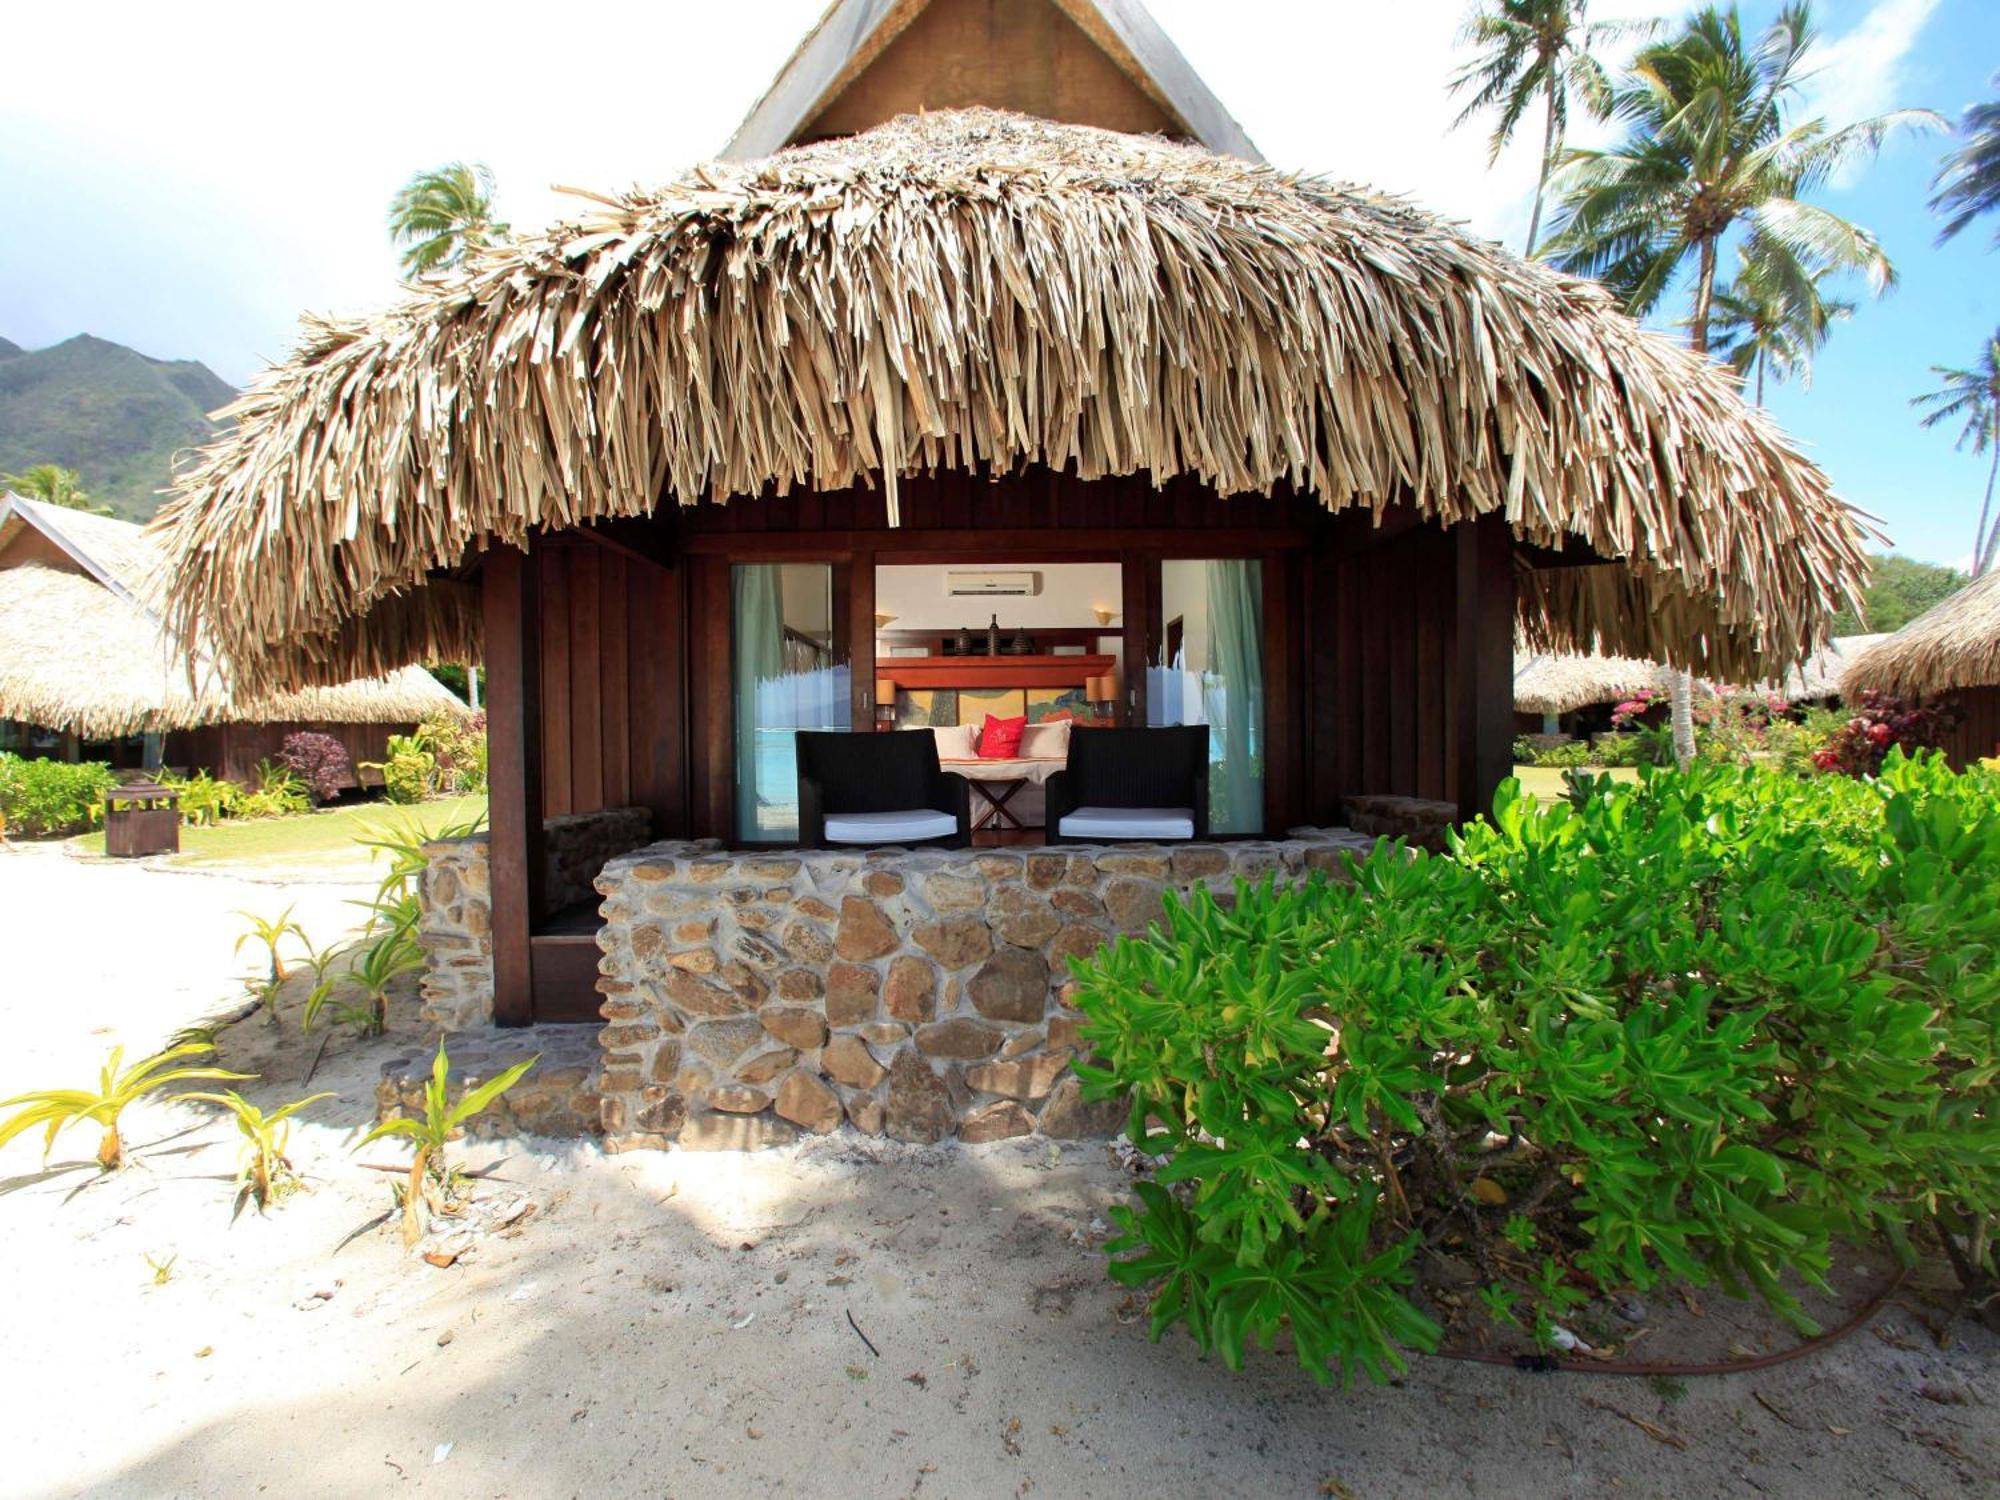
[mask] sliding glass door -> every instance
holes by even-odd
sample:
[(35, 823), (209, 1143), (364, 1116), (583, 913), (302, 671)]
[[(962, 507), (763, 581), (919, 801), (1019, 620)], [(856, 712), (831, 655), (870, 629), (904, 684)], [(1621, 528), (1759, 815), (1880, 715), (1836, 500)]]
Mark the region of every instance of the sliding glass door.
[(837, 567), (828, 563), (736, 564), (731, 573), (731, 663), (734, 712), (736, 839), (746, 843), (787, 842), (799, 836), (795, 736), (800, 729), (845, 731), (851, 728), (850, 670)]
[(1159, 633), (1150, 648), (1146, 698), (1147, 722), (1154, 726), (1200, 724), (1209, 726), (1209, 827), (1216, 834), (1255, 834), (1263, 831), (1265, 738), (1263, 634), (1263, 568), (1258, 559), (1165, 560), (1161, 563)]

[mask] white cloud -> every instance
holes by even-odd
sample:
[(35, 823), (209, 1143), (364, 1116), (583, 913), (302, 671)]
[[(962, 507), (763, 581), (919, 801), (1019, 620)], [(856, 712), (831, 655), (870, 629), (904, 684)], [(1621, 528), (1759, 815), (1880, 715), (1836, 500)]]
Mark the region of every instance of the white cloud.
[(1808, 109), (1836, 128), (1904, 106), (1908, 62), (1919, 35), (1939, 5), (1939, 0), (1878, 0), (1855, 27), (1841, 35), (1822, 40), (1805, 59), (1811, 74), (1806, 86)]

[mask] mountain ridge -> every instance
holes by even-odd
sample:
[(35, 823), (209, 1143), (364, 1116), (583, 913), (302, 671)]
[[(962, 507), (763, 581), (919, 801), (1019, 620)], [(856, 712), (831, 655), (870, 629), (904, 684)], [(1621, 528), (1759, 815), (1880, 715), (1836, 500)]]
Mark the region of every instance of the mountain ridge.
[(89, 497), (124, 519), (144, 522), (156, 512), (179, 452), (213, 438), (221, 429), (208, 415), (235, 398), (236, 391), (199, 361), (159, 359), (92, 334), (79, 335), (33, 351), (0, 336), (0, 473), (16, 472), (42, 462), (76, 470)]

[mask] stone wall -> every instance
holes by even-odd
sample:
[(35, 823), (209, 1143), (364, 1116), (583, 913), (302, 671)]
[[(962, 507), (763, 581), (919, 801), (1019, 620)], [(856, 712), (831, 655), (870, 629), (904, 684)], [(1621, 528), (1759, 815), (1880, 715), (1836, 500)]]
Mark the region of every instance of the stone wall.
[[(453, 1036), (448, 1043), (450, 1066), (449, 1096), (455, 1103), (464, 1093), (526, 1058), (535, 1057), (535, 1065), (517, 1082), (464, 1127), (464, 1133), (482, 1137), (528, 1134), (566, 1138), (594, 1135), (600, 1129), (601, 1105), (598, 1089), (601, 1055), (589, 1028), (570, 1026), (481, 1030)], [(376, 1087), (377, 1118), (423, 1118), (434, 1052), (422, 1046), (383, 1063)]]
[(420, 882), (422, 913), (418, 934), (426, 959), (420, 987), (422, 1019), (441, 1032), (454, 1032), (491, 1023), (494, 989), (489, 862), (486, 834), (432, 842), (423, 846), (427, 863)]
[(1037, 1132), (1058, 1138), (1110, 1134), (1122, 1125), (1122, 1109), (1084, 1104), (1071, 1068), (1081, 1017), (1066, 1004), (1068, 956), (1088, 956), (1114, 933), (1140, 932), (1160, 914), (1165, 890), (1201, 884), (1231, 890), (1236, 877), (1297, 879), (1310, 870), (1339, 871), (1348, 852), (1365, 853), (1375, 841), (1343, 831), (1297, 830), (1284, 841), (1011, 850), (729, 853), (710, 843), (665, 843), (611, 860), (596, 879), (603, 901), (603, 1125), (609, 1147), (752, 1148), (842, 1126), (914, 1142), (987, 1141)]
[[(421, 985), (422, 1019), (442, 1032), (451, 1032), (491, 1024), (494, 986), (488, 844), (484, 833), (458, 839), (435, 841), (423, 847), (427, 862), (421, 881), (423, 915), (418, 934), (427, 959)], [(546, 910), (555, 911), (597, 898), (592, 881), (607, 859), (641, 846), (650, 834), (650, 816), (644, 808), (628, 807), (544, 819)]]
[(1453, 802), (1394, 795), (1362, 795), (1343, 798), (1343, 808), (1350, 830), (1375, 838), (1401, 838), (1411, 846), (1441, 853), (1446, 845), (1445, 834), (1458, 820), (1458, 805)]
[(607, 860), (645, 845), (651, 837), (651, 819), (647, 809), (630, 806), (548, 817), (543, 821), (545, 911), (554, 912), (595, 899), (594, 879)]

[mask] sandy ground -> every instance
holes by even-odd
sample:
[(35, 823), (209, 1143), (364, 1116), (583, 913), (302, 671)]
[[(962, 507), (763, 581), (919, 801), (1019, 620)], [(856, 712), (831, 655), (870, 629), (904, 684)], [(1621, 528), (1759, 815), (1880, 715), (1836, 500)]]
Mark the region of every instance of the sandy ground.
[[(1105, 1145), (913, 1149), (837, 1138), (753, 1157), (645, 1153), (611, 1158), (576, 1142), (466, 1146), (487, 1205), (534, 1209), (444, 1270), (407, 1257), (390, 1228), (359, 1231), (389, 1206), (387, 1178), (355, 1163), (396, 1159), (387, 1145), (350, 1155), (380, 1061), (416, 1041), (406, 1018), (401, 1038), (331, 1046), (312, 1085), (339, 1095), (314, 1107), (293, 1146), (310, 1186), (265, 1217), (230, 1218), (230, 1134), (191, 1106), (146, 1106), (129, 1123), (141, 1164), (104, 1180), (88, 1169), (89, 1131), (63, 1137), (46, 1172), (35, 1141), (0, 1149), (1, 1494), (370, 1496), (407, 1490), (483, 1496), (866, 1495), (870, 1496), (1961, 1495), (1995, 1492), (2000, 1466), (1999, 1342), (1961, 1319), (1938, 1346), (1939, 1304), (1921, 1290), (1897, 1298), (1867, 1331), (1815, 1356), (1758, 1375), (1675, 1384), (1547, 1376), (1424, 1359), (1395, 1387), (1322, 1391), (1279, 1354), (1259, 1354), (1239, 1376), (1199, 1359), (1184, 1336), (1149, 1345), (1140, 1309), (1102, 1274), (1101, 1225), (1130, 1179)], [(349, 886), (276, 886), (0, 849), (8, 1047), (0, 1051), (0, 1091), (66, 1084), (118, 1039), (139, 1050), (236, 998), (233, 907), (297, 903), (316, 938), (344, 926)], [(1700, 1319), (1676, 1302), (1640, 1347), (1651, 1358), (1710, 1357), (1785, 1341), (1735, 1305), (1705, 1296)], [(252, 1020), (225, 1033), (224, 1058), (268, 1072), (251, 1094), (268, 1105), (298, 1096), (304, 1057), (293, 1020), (275, 1034)], [(1836, 1283), (1858, 1302), (1875, 1272), (1842, 1264)]]

